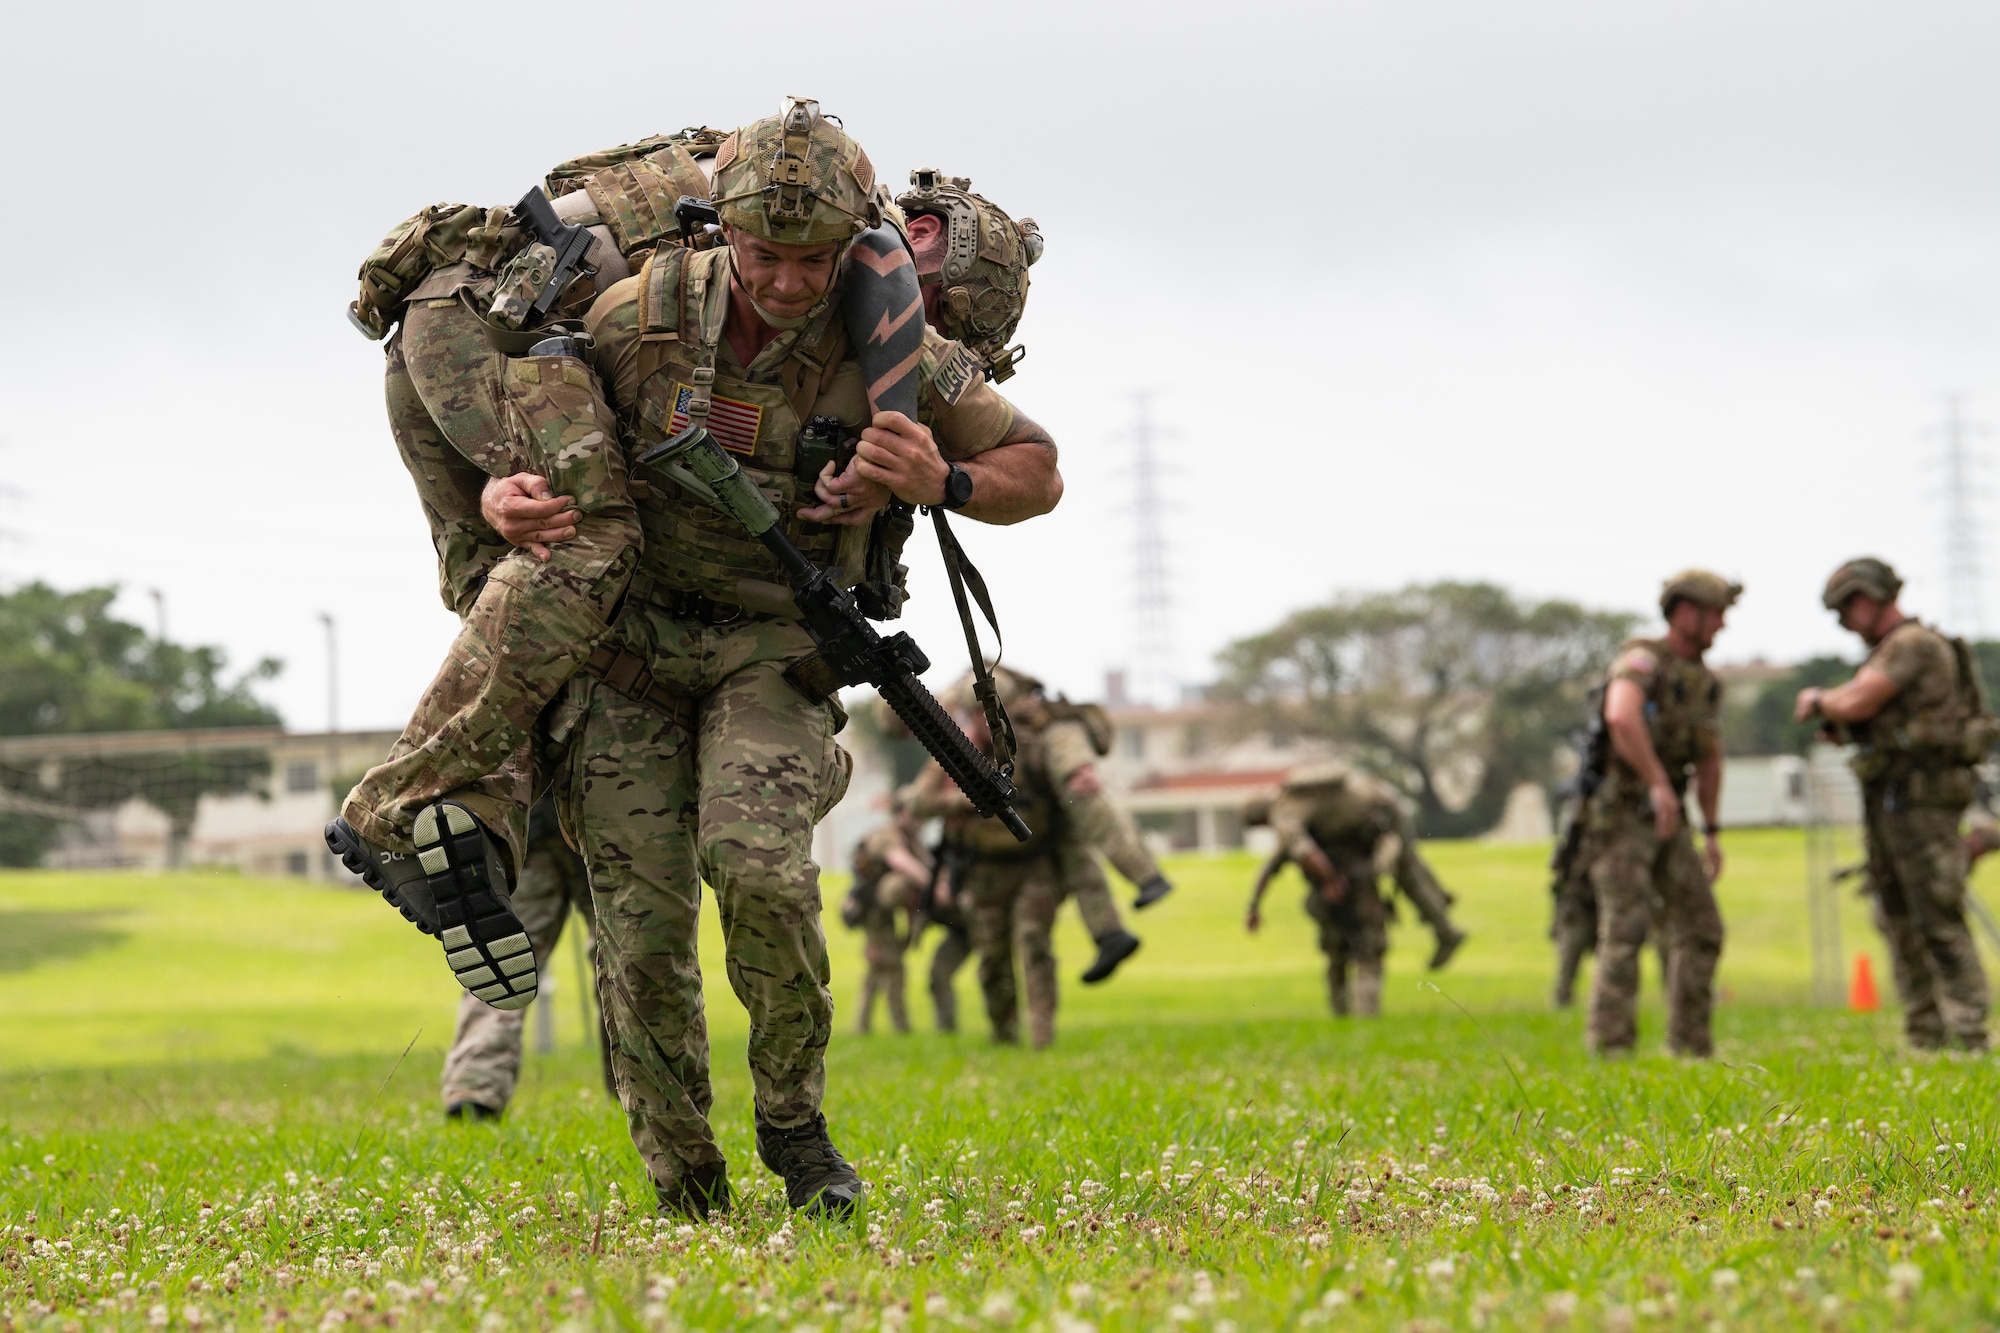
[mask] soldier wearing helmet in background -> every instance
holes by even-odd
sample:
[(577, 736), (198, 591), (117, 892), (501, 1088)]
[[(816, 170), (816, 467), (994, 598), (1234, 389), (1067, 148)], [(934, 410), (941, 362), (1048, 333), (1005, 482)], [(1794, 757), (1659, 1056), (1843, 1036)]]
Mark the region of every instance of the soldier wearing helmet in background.
[[(634, 1138), (666, 1205), (700, 1213), (727, 1201), (726, 1167), (706, 1117), (711, 1100), (696, 937), (701, 882), (715, 888), (732, 988), (748, 1010), (759, 1157), (784, 1180), (792, 1207), (848, 1213), (863, 1187), (832, 1143), (820, 1108), (832, 1007), (812, 826), (844, 793), (850, 762), (833, 737), (845, 718), (773, 556), (672, 473), (634, 478), (644, 549), (608, 645), (634, 668), (576, 680), (549, 725), (569, 757), (557, 799), (589, 865), (599, 927), (599, 973), (620, 1093)], [(890, 501), (957, 508), (985, 522), (1013, 522), (1048, 511), (1061, 495), (1053, 442), (979, 378), (948, 379), (949, 345), (924, 333), (912, 413), (874, 409), (839, 307), (841, 262), (851, 242), (884, 216), (867, 155), (813, 103), (794, 98), (780, 115), (742, 127), (717, 147), (713, 193), (728, 245), (706, 250), (663, 248), (594, 303), (587, 322), (627, 456), (696, 422), (734, 453), (779, 508), (788, 537), (813, 561), (851, 571), (880, 569), (875, 518)], [(817, 417), (858, 436), (853, 464), (833, 477), (800, 461), (805, 428)]]
[(893, 1030), (900, 1034), (910, 1032), (906, 995), (905, 956), (924, 926), (934, 869), (928, 853), (918, 838), (918, 822), (899, 804), (892, 809), (891, 818), (865, 835), (854, 849), (853, 882), (840, 910), (844, 926), (863, 931), (865, 969), (857, 1031), (866, 1036), (871, 1030), (876, 997), (883, 999)]
[(1328, 960), (1329, 1000), (1336, 1015), (1376, 1016), (1379, 1012), (1388, 922), (1393, 911), (1378, 884), (1387, 875), (1431, 928), (1437, 942), (1429, 968), (1442, 969), (1466, 938), (1449, 919), (1450, 898), (1422, 858), (1402, 805), (1385, 785), (1338, 762), (1305, 766), (1288, 775), (1276, 799), (1254, 802), (1246, 811), (1246, 823), (1272, 827), (1279, 845), (1256, 879), (1244, 923), (1253, 934), (1261, 927), (1261, 900), (1272, 880), (1289, 863), (1297, 863), (1309, 882), (1306, 910), (1319, 927), (1319, 943)]
[(1989, 991), (1965, 913), (1967, 859), (1958, 826), (1976, 790), (1975, 768), (2000, 734), (1986, 704), (1970, 648), (1905, 614), (1897, 603), (1902, 581), (1885, 561), (1864, 557), (1844, 564), (1827, 581), (1822, 602), (1870, 648), (1868, 657), (1849, 682), (1833, 689), (1806, 688), (1795, 699), (1796, 719), (1820, 718), (1833, 739), (1858, 746), (1852, 765), (1862, 784), (1868, 889), (1874, 900), (1876, 921), (1888, 943), (1910, 1043), (1919, 1048), (1985, 1049)]
[[(1623, 646), (1609, 670), (1603, 705), (1610, 752), (1605, 778), (1577, 817), (1588, 822), (1579, 858), (1597, 899), (1599, 932), (1589, 1020), (1589, 1041), (1606, 1056), (1627, 1054), (1636, 1043), (1639, 957), (1650, 932), (1663, 932), (1667, 960), (1668, 1046), (1676, 1054), (1705, 1058), (1713, 1053), (1712, 1018), (1714, 975), (1725, 935), (1712, 886), (1722, 867), (1719, 814), (1722, 762), (1718, 731), (1721, 683), (1702, 661), (1743, 589), (1716, 574), (1696, 568), (1666, 581), (1659, 604), (1668, 629), (1660, 638), (1633, 640)], [(1686, 822), (1685, 797), (1691, 779), (1705, 827), (1703, 849), (1697, 853)]]

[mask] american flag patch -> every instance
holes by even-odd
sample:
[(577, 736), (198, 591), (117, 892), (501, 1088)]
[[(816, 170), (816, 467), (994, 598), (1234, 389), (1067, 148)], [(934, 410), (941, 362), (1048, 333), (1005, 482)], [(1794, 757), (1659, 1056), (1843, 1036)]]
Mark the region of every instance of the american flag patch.
[[(707, 427), (711, 435), (726, 449), (743, 454), (754, 453), (764, 409), (758, 405), (734, 400), (718, 395), (711, 395)], [(672, 435), (685, 428), (690, 420), (688, 409), (693, 396), (693, 387), (676, 385), (675, 402), (668, 433)]]

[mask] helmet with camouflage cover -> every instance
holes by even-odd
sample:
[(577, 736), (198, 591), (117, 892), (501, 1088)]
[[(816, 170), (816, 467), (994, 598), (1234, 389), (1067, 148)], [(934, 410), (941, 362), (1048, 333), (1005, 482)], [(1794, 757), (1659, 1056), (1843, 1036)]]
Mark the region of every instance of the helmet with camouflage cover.
[(1743, 591), (1743, 585), (1730, 581), (1717, 573), (1692, 567), (1674, 575), (1663, 583), (1659, 604), (1663, 615), (1670, 614), (1675, 603), (1683, 599), (1713, 610), (1726, 610), (1738, 600)]
[(1307, 788), (1344, 786), (1356, 780), (1357, 774), (1349, 763), (1340, 759), (1324, 759), (1296, 765), (1284, 774), (1281, 785), (1285, 791), (1294, 791)]
[(761, 119), (734, 131), (716, 147), (712, 198), (723, 223), (770, 242), (803, 246), (845, 241), (882, 222), (882, 210), (875, 191), (875, 174), (868, 156), (837, 122), (821, 115), (817, 101), (790, 96), (779, 115)]
[[(990, 669), (1003, 707), (1012, 710), (1045, 692), (1045, 686), (1040, 680), (1016, 669), (995, 664)], [(972, 711), (979, 707), (974, 688), (974, 675), (968, 670), (939, 695), (940, 700), (949, 710)]]
[(1852, 596), (1862, 593), (1884, 604), (1895, 601), (1903, 585), (1902, 580), (1887, 562), (1871, 557), (1862, 557), (1845, 562), (1828, 579), (1823, 592), (1823, 604), (1828, 610), (1839, 611)]
[(938, 309), (944, 332), (980, 357), (988, 377), (997, 381), (1009, 378), (1025, 349), (1007, 346), (1023, 314), (1029, 283), (1028, 269), (1043, 253), (1043, 240), (1032, 218), (1016, 221), (986, 198), (972, 192), (969, 178), (944, 176), (926, 167), (911, 172), (911, 189), (895, 199), (907, 216), (930, 215), (940, 219), (946, 227), (946, 256), (940, 273), (920, 275), (920, 282), (941, 287)]

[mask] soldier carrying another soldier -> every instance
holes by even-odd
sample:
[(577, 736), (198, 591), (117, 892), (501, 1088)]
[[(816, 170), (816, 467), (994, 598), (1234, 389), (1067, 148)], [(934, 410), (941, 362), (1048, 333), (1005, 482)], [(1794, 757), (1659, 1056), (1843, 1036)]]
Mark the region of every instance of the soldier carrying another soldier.
[(1386, 873), (1433, 930), (1437, 942), (1429, 968), (1442, 969), (1466, 938), (1449, 919), (1450, 898), (1420, 856), (1405, 812), (1387, 787), (1339, 762), (1305, 766), (1288, 775), (1275, 800), (1254, 803), (1246, 812), (1247, 824), (1270, 824), (1280, 843), (1255, 880), (1244, 924), (1253, 933), (1261, 929), (1261, 901), (1272, 879), (1289, 863), (1296, 862), (1309, 881), (1305, 909), (1317, 924), (1321, 951), (1326, 955), (1329, 1002), (1335, 1015), (1378, 1016), (1391, 905), (1382, 895), (1378, 878)]
[(1958, 828), (1977, 786), (1973, 769), (2000, 735), (2000, 726), (1988, 711), (1973, 656), (1963, 639), (1951, 638), (1907, 615), (1897, 604), (1902, 582), (1888, 563), (1863, 557), (1840, 566), (1826, 583), (1822, 601), (1870, 650), (1852, 680), (1834, 689), (1806, 688), (1795, 698), (1796, 719), (1821, 719), (1830, 738), (1858, 746), (1852, 765), (1862, 784), (1867, 888), (1874, 901), (1876, 922), (1888, 943), (1909, 1042), (1919, 1048), (1985, 1049), (1989, 989), (1965, 915), (1967, 856)]

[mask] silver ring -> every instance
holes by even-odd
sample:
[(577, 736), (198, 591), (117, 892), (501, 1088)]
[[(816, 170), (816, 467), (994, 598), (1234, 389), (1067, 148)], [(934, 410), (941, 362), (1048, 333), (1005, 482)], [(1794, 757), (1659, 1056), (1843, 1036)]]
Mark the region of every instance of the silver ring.
[(839, 507), (843, 512), (848, 510), (850, 506), (850, 494), (844, 492), (839, 495), (840, 504)]

